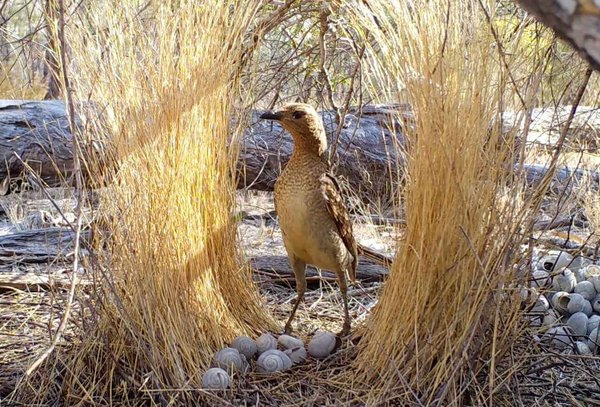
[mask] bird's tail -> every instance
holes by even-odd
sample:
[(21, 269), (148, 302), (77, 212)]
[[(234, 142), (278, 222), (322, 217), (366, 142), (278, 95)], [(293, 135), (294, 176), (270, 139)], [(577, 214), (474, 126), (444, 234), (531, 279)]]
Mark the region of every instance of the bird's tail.
[(388, 268), (392, 265), (393, 258), (392, 258), (381, 253), (375, 251), (358, 243), (357, 247), (358, 255), (362, 256), (371, 261), (384, 267)]

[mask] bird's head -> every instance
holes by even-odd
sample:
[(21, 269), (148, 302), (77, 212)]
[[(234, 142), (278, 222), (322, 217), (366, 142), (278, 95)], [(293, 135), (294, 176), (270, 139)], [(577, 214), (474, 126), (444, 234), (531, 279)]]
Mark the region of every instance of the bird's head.
[(297, 148), (314, 153), (320, 156), (324, 153), (327, 148), (327, 141), (322, 118), (313, 107), (307, 104), (299, 103), (291, 103), (284, 106), (278, 110), (264, 113), (259, 118), (264, 119), (278, 121), (292, 135), (295, 144)]

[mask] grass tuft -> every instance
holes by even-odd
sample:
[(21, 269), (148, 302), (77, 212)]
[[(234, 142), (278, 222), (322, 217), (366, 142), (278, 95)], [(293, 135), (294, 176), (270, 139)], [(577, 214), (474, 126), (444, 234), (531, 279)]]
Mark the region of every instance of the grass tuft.
[[(182, 0), (148, 2), (102, 0), (87, 4), (83, 14), (88, 20), (71, 26), (68, 40), (73, 52), (74, 81), (80, 103), (88, 98), (101, 105), (104, 126), (90, 131), (95, 140), (107, 135), (104, 162), (117, 163), (118, 171), (112, 174), (111, 183), (102, 193), (100, 208), (110, 237), (105, 243), (108, 249), (97, 264), (99, 284), (83, 312), (88, 315), (84, 325), (85, 336), (69, 353), (57, 355), (52, 371), (59, 376), (64, 403), (71, 405), (126, 400), (130, 397), (165, 402), (185, 399), (186, 394), (202, 387), (200, 379), (214, 352), (237, 335), (261, 332), (274, 328), (274, 322), (266, 310), (239, 247), (234, 216), (235, 184), (231, 176), (235, 163), (235, 145), (230, 148), (230, 118), (238, 82), (243, 39), (259, 2), (211, 0), (201, 2)], [(47, 400), (57, 376), (49, 375), (41, 379), (37, 400)], [(102, 183), (105, 169), (92, 162), (88, 167)]]

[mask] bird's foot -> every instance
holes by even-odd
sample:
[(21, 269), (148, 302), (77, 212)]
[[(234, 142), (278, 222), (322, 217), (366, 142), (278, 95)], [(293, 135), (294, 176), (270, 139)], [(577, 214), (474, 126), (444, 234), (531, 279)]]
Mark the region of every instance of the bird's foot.
[(281, 334), (289, 335), (293, 332), (293, 328), (291, 324), (287, 323), (289, 324), (286, 324), (282, 333)]
[(340, 339), (343, 339), (347, 337), (351, 334), (351, 327), (350, 323), (344, 323), (344, 325), (342, 329), (337, 335)]

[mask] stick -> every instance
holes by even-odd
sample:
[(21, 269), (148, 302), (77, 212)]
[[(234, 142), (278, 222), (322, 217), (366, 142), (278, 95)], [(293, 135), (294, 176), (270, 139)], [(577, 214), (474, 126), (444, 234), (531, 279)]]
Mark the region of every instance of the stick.
[(77, 284), (77, 273), (79, 262), (80, 238), (82, 226), (83, 184), (81, 169), (81, 164), (79, 159), (80, 149), (80, 145), (75, 124), (75, 112), (72, 95), (72, 90), (69, 83), (66, 60), (66, 44), (64, 34), (65, 23), (64, 16), (65, 12), (64, 7), (64, 0), (58, 0), (59, 9), (58, 40), (58, 44), (60, 48), (60, 58), (62, 78), (65, 98), (65, 102), (68, 108), (68, 117), (73, 139), (73, 150), (74, 170), (76, 181), (76, 194), (77, 198), (76, 215), (76, 224), (73, 269), (71, 285), (64, 314), (54, 336), (51, 344), (29, 367), (25, 373), (25, 377), (30, 376), (50, 355), (54, 351), (66, 328), (70, 315), (75, 293), (75, 288)]

